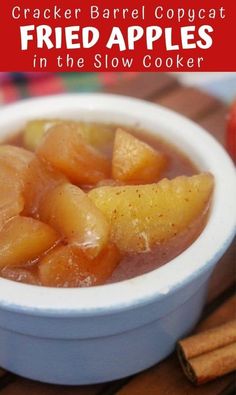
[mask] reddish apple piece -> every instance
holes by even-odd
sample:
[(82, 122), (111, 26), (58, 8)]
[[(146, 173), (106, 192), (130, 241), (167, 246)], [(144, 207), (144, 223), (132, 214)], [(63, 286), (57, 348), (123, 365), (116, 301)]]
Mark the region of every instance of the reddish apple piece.
[(119, 128), (116, 132), (113, 152), (112, 167), (112, 175), (114, 179), (127, 182), (133, 182), (138, 180), (141, 183), (149, 183), (157, 181), (166, 165), (166, 157), (161, 153), (156, 151), (152, 147), (138, 139), (129, 133)]
[(41, 260), (39, 264), (39, 278), (42, 285), (54, 287), (86, 287), (103, 283), (110, 277), (120, 260), (120, 255), (116, 246), (112, 244), (110, 244), (94, 259), (89, 259), (81, 250), (69, 245), (56, 248)]
[(87, 254), (93, 257), (99, 254), (99, 253), (104, 247), (107, 244), (109, 235), (109, 225), (104, 215), (80, 188), (68, 183), (58, 186), (48, 193), (42, 203), (39, 211), (40, 217), (42, 220), (50, 225), (63, 235), (69, 242), (80, 247)]
[(56, 169), (63, 173), (74, 183), (79, 185), (82, 184), (95, 184), (99, 181), (105, 178), (109, 178), (110, 169), (109, 162), (105, 157), (89, 144), (85, 142), (83, 138), (78, 133), (76, 129), (64, 124), (60, 124), (51, 128), (44, 136), (41, 143), (36, 152), (41, 159), (48, 162)]
[(0, 268), (11, 266), (19, 266), (24, 265), (28, 262), (33, 260), (46, 251), (56, 243), (58, 239), (58, 236), (54, 230), (47, 225), (37, 220), (31, 218), (20, 216), (16, 216), (7, 222), (0, 232)]

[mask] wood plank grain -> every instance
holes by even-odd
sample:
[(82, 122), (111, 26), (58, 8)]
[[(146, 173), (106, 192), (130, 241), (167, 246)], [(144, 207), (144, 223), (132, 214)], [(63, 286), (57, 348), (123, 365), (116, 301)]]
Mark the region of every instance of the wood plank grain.
[[(177, 359), (177, 356), (174, 354), (163, 362), (156, 366), (138, 375), (132, 379), (115, 394), (120, 395), (165, 395), (220, 395), (225, 388), (234, 381), (234, 374), (231, 374), (200, 387), (195, 387), (188, 381), (184, 375)], [(215, 326), (232, 318), (232, 316), (235, 312), (235, 302), (236, 298), (232, 297), (226, 301), (223, 305), (202, 322), (197, 329), (197, 331)]]
[(155, 98), (154, 102), (177, 112), (193, 120), (197, 120), (202, 117), (206, 114), (217, 109), (217, 108), (221, 106), (219, 100), (212, 96), (193, 87), (182, 86), (178, 88), (159, 98)]
[(207, 318), (200, 322), (196, 328), (196, 331), (201, 331), (212, 328), (217, 325), (220, 325), (224, 323), (228, 320), (232, 319), (236, 317), (236, 294), (235, 294), (230, 297), (221, 305), (207, 317)]
[[(208, 303), (233, 285), (236, 281), (235, 259), (236, 255), (236, 239), (234, 241), (225, 254), (221, 259), (217, 265), (213, 273), (209, 286)], [(228, 108), (223, 104), (218, 108), (217, 108), (212, 112), (207, 114), (197, 121), (198, 123), (214, 136), (221, 144), (225, 144), (225, 134)]]
[(10, 383), (14, 381), (15, 377), (14, 375), (8, 372), (3, 369), (0, 369), (0, 391)]
[(236, 258), (236, 239), (221, 259), (217, 265), (213, 273), (209, 286), (208, 297), (207, 302), (210, 303), (221, 294), (231, 287), (236, 283), (235, 256)]
[(94, 395), (99, 394), (103, 386), (99, 385), (95, 386), (85, 386), (81, 387), (75, 386), (74, 387), (62, 386), (53, 385), (41, 383), (17, 377), (15, 381), (9, 384), (4, 388), (0, 392), (1, 395)]
[(0, 381), (1, 379), (2, 378), (6, 375), (6, 371), (0, 368)]
[(235, 395), (236, 393), (236, 378), (234, 382), (233, 382), (226, 388), (225, 389), (220, 395)]
[(177, 80), (170, 76), (164, 73), (141, 73), (130, 77), (132, 78), (119, 81), (117, 83), (110, 86), (105, 89), (105, 93), (110, 93), (138, 98), (141, 99), (151, 100), (153, 96), (157, 97), (164, 92), (168, 92), (172, 89), (178, 85)]

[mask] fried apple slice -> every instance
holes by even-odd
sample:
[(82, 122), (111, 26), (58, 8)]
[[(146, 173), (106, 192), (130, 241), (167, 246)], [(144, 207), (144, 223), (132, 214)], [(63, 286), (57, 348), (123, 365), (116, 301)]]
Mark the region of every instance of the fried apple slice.
[(14, 146), (12, 145), (0, 145), (0, 164), (3, 164), (8, 166), (20, 176), (26, 169), (28, 165), (34, 157), (33, 153), (23, 148)]
[(33, 154), (21, 148), (8, 145), (0, 145), (0, 216), (0, 230), (5, 222), (12, 217), (21, 213), (24, 207), (23, 191), (25, 184), (25, 175), (29, 164), (34, 157)]
[(80, 188), (68, 183), (58, 186), (48, 193), (41, 205), (39, 212), (40, 218), (58, 231), (71, 243), (81, 248), (89, 256), (96, 257), (107, 243), (109, 236), (109, 225), (104, 215)]
[(114, 133), (110, 127), (108, 126), (90, 122), (83, 122), (67, 120), (57, 119), (52, 119), (38, 119), (29, 121), (26, 125), (23, 134), (23, 139), (25, 147), (30, 150), (35, 151), (40, 144), (44, 135), (51, 127), (59, 124), (66, 127), (70, 127), (74, 128), (79, 135), (83, 138), (85, 142), (97, 148), (102, 149), (113, 142), (114, 138)]
[(99, 152), (90, 145), (86, 143), (82, 137), (77, 132), (74, 128), (67, 125), (60, 124), (51, 128), (45, 135), (41, 144), (36, 151), (37, 155), (43, 160), (49, 162), (53, 167), (67, 176), (69, 180), (76, 184), (81, 185), (85, 184), (86, 185), (95, 184), (105, 178), (109, 178), (110, 170), (110, 165), (108, 160)]
[(157, 181), (159, 178), (166, 165), (167, 161), (166, 157), (161, 153), (155, 150), (149, 145), (143, 142), (127, 132), (121, 129), (117, 129), (114, 144), (112, 164), (112, 177), (116, 180), (127, 182), (132, 182), (139, 181), (139, 183), (149, 183)]
[(29, 163), (27, 170), (25, 173), (25, 180), (24, 195), (25, 205), (24, 209), (23, 214), (27, 216), (32, 216), (36, 218), (38, 217), (38, 212), (40, 204), (42, 200), (48, 192), (56, 186), (61, 184), (67, 182), (66, 178), (63, 174), (58, 172), (44, 163), (35, 156), (34, 160)]
[(89, 122), (83, 122), (85, 123), (80, 123), (79, 128), (79, 134), (84, 138), (86, 142), (97, 148), (102, 150), (113, 143), (115, 135), (113, 129), (112, 131), (111, 127), (106, 125), (97, 123)]
[(44, 257), (39, 264), (39, 279), (42, 285), (54, 287), (86, 287), (94, 285), (102, 284), (110, 277), (120, 260), (120, 254), (116, 246), (112, 244), (108, 244), (102, 252), (95, 259), (90, 259), (80, 250), (71, 245), (58, 247)]
[(55, 244), (59, 238), (55, 231), (47, 225), (39, 221), (32, 218), (20, 216), (16, 216), (9, 220), (1, 230), (0, 233), (0, 268), (11, 266), (19, 266), (24, 265), (28, 262), (35, 259)]
[(88, 196), (104, 214), (109, 222), (111, 227), (111, 239), (119, 248), (123, 252), (140, 252), (150, 250), (153, 245), (167, 241), (187, 228), (203, 211), (208, 209), (214, 183), (212, 174), (204, 173), (190, 177), (181, 176), (172, 180), (164, 179), (156, 184), (137, 186), (111, 187), (106, 187), (96, 188), (89, 192)]
[(14, 171), (7, 166), (0, 163), (0, 183), (1, 187), (0, 198), (0, 230), (6, 221), (12, 217), (21, 213), (24, 207), (24, 202), (22, 190), (22, 186), (19, 180)]
[(23, 134), (23, 141), (26, 148), (30, 150), (35, 151), (36, 149), (40, 144), (42, 140), (43, 136), (47, 131), (49, 129), (53, 126), (57, 124), (63, 122), (57, 119), (37, 119), (35, 120), (28, 121), (24, 129)]
[(6, 267), (5, 267), (1, 270), (0, 271), (0, 275), (4, 278), (14, 281), (33, 285), (39, 285), (39, 282), (36, 275), (34, 274), (29, 270), (26, 270), (29, 268), (23, 268), (25, 267), (18, 268), (10, 266)]

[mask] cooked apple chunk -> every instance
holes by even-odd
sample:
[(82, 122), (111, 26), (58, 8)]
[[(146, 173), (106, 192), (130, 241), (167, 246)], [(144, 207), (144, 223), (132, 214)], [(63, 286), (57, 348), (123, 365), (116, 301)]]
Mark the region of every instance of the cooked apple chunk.
[(8, 166), (20, 176), (23, 174), (26, 169), (28, 165), (34, 157), (33, 153), (23, 148), (10, 145), (0, 145), (0, 164), (3, 164)]
[(102, 124), (86, 122), (79, 124), (79, 129), (78, 131), (81, 136), (85, 139), (85, 141), (95, 147), (102, 150), (102, 149), (106, 148), (109, 144), (113, 142), (114, 138), (114, 133), (109, 126)]
[(60, 124), (51, 128), (45, 135), (40, 145), (36, 151), (37, 155), (43, 160), (49, 162), (54, 168), (63, 173), (74, 183), (79, 185), (82, 184), (95, 184), (105, 178), (109, 178), (110, 170), (109, 161), (99, 152), (93, 147), (84, 141), (84, 140), (77, 132), (74, 128), (67, 125)]
[(42, 285), (46, 286), (61, 287), (87, 287), (93, 285), (104, 283), (110, 276), (120, 261), (120, 254), (116, 246), (110, 243), (106, 247), (96, 258), (92, 259), (88, 258), (82, 251), (71, 245), (58, 247), (56, 248), (46, 256), (42, 260), (39, 264), (39, 279)]
[(104, 187), (96, 188), (89, 192), (89, 196), (96, 205), (105, 215), (111, 226), (111, 239), (119, 248), (123, 252), (140, 252), (150, 250), (153, 245), (167, 241), (184, 230), (200, 215), (208, 208), (210, 199), (213, 189), (213, 176), (207, 173), (204, 173), (190, 177), (181, 176), (172, 180), (164, 179), (158, 183), (149, 185), (116, 187)]
[(101, 125), (96, 123), (83, 122), (67, 120), (59, 119), (37, 119), (28, 121), (24, 129), (23, 136), (24, 145), (28, 149), (34, 151), (41, 143), (42, 139), (44, 135), (51, 127), (59, 124), (66, 127), (73, 127), (76, 131), (84, 140), (86, 142), (97, 148), (102, 149), (114, 140), (114, 134), (110, 127), (105, 125)]
[(28, 121), (24, 129), (23, 135), (23, 139), (25, 147), (30, 150), (35, 151), (36, 149), (40, 144), (42, 140), (43, 136), (47, 131), (49, 129), (56, 124), (62, 122), (56, 119), (38, 119), (36, 120)]
[(24, 201), (22, 191), (22, 187), (18, 177), (13, 170), (4, 164), (0, 163), (0, 183), (1, 187), (0, 198), (0, 230), (5, 222), (12, 217), (19, 214), (23, 210), (24, 206)]
[(2, 268), (4, 269), (0, 269), (0, 273), (2, 277), (11, 280), (18, 282), (34, 285), (39, 285), (39, 282), (36, 275), (34, 274), (29, 270), (26, 270), (29, 268), (23, 268), (25, 267), (18, 268), (11, 266), (7, 267)]
[(113, 152), (112, 167), (112, 175), (114, 179), (127, 182), (133, 182), (138, 181), (141, 183), (149, 183), (157, 181), (166, 165), (166, 159), (163, 154), (155, 150), (147, 144), (141, 141), (129, 133), (119, 128), (116, 132)]
[(58, 236), (54, 230), (47, 225), (37, 220), (28, 217), (16, 216), (9, 220), (1, 230), (0, 233), (0, 268), (11, 266), (18, 266), (24, 265), (28, 262), (33, 260), (53, 246), (58, 241)]
[(47, 193), (56, 186), (66, 182), (67, 181), (66, 177), (62, 174), (53, 169), (54, 168), (49, 167), (35, 156), (34, 160), (30, 162), (27, 169), (25, 173), (25, 177), (24, 198), (25, 202), (24, 215), (28, 216), (28, 215), (32, 216), (37, 219), (38, 213), (40, 203)]
[(99, 253), (108, 242), (109, 234), (109, 225), (104, 215), (80, 188), (66, 182), (65, 184), (58, 186), (47, 194), (41, 205), (39, 212), (40, 218), (45, 222), (57, 229), (69, 242), (81, 248), (89, 256), (93, 257), (99, 254)]
[(21, 148), (8, 145), (1, 145), (0, 148), (0, 217), (0, 229), (8, 219), (12, 217), (21, 213), (24, 207), (23, 191), (25, 183), (25, 174), (29, 164), (34, 156), (33, 154)]

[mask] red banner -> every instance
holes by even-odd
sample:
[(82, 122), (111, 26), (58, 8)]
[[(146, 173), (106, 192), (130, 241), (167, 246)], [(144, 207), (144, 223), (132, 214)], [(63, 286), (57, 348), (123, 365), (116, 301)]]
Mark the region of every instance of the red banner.
[(162, 0), (158, 1), (120, 0), (112, 1), (108, 0), (86, 1), (72, 0), (51, 2), (47, 0), (41, 0), (37, 2), (30, 0), (1, 0), (0, 7), (0, 71), (7, 71), (190, 71), (236, 71), (235, 38), (236, 40), (236, 3), (231, 0), (218, 1), (186, 0)]

